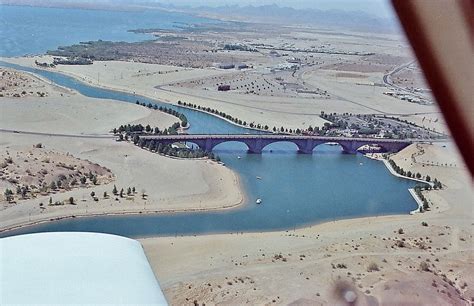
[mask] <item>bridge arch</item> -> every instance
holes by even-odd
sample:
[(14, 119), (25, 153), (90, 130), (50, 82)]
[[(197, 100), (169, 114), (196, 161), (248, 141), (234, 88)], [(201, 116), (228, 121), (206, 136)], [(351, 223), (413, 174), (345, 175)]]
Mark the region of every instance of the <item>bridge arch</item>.
[(336, 141), (322, 141), (315, 144), (312, 151), (317, 150), (323, 151), (322, 150), (322, 146), (324, 145), (337, 147), (342, 151), (346, 151), (346, 148), (338, 142)]
[(192, 146), (190, 147), (195, 148), (194, 146), (197, 146), (200, 150), (205, 151), (205, 143), (201, 141), (197, 140), (190, 139), (192, 140), (180, 141), (176, 141), (169, 144), (171, 145), (179, 143), (185, 143), (188, 147), (190, 143), (191, 145)]
[(243, 149), (241, 150), (249, 151), (250, 149), (248, 145), (245, 141), (237, 140), (224, 140), (220, 141), (215, 141), (212, 146), (212, 150), (218, 150), (223, 149), (226, 144), (229, 147), (224, 149), (235, 150), (238, 150)]
[[(284, 150), (288, 149), (289, 151), (293, 150), (296, 151), (300, 151), (305, 148), (303, 146), (297, 142), (291, 140), (279, 139), (275, 139), (277, 140), (272, 140), (263, 142), (261, 150), (268, 150), (266, 149), (275, 150), (273, 149), (279, 150), (284, 149)], [(280, 147), (284, 147), (284, 145), (288, 145), (287, 148), (275, 148), (274, 144), (275, 145), (283, 145), (283, 146)]]
[(410, 143), (398, 142), (379, 142), (375, 141), (370, 145), (375, 145), (379, 146), (382, 150), (384, 152), (396, 152), (400, 151), (406, 147), (410, 145)]

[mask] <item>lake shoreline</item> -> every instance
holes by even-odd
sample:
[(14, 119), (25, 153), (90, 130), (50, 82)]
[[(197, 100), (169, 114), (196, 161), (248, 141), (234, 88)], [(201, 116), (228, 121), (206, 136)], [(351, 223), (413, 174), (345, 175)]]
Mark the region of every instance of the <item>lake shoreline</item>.
[[(77, 217), (89, 217), (115, 215), (127, 215), (140, 214), (139, 211), (133, 210), (134, 211), (112, 212), (90, 213), (86, 214), (82, 213), (78, 214), (74, 214), (70, 213), (65, 216), (61, 216), (52, 218), (44, 218), (43, 220), (17, 225), (8, 229), (5, 229), (1, 231), (18, 229), (23, 227), (27, 227), (58, 220), (69, 219)], [(234, 208), (240, 205), (244, 202), (244, 198), (247, 197), (247, 191), (238, 183), (240, 193), (245, 195), (238, 204), (227, 206), (223, 206), (207, 209), (193, 209), (193, 208), (181, 210), (155, 210), (144, 212), (143, 210), (141, 213), (146, 214), (153, 214), (157, 215), (162, 214), (171, 214), (183, 212), (183, 213), (190, 212), (198, 212), (211, 211)], [(87, 85), (110, 90), (126, 94), (133, 94), (123, 90), (119, 90), (112, 88), (108, 88), (105, 86), (96, 85), (91, 85), (72, 74), (56, 72), (72, 78)], [(326, 219), (320, 222), (303, 224), (301, 227), (313, 226), (321, 223), (328, 222)], [(234, 122), (215, 116), (219, 119), (224, 120), (233, 125), (238, 126)], [(214, 115), (207, 112), (193, 108), (194, 111), (205, 113), (209, 115)], [(66, 88), (75, 93), (79, 93), (73, 89), (60, 86), (60, 88)], [(333, 220), (344, 220), (348, 218), (337, 218)], [(239, 176), (236, 172), (232, 170), (232, 172), (235, 176)], [(49, 69), (37, 68), (41, 70), (49, 71)], [(370, 216), (355, 217), (360, 218), (370, 217)], [(49, 81), (50, 84), (55, 85), (54, 82)], [(38, 76), (35, 73), (29, 73), (36, 76)], [(155, 99), (149, 97), (145, 97), (154, 100), (155, 102)], [(118, 102), (127, 103), (129, 102), (119, 101)], [(183, 107), (179, 105), (174, 106)], [(44, 80), (40, 75), (39, 77)], [(162, 102), (161, 100), (156, 102)], [(238, 180), (240, 183), (240, 178)]]

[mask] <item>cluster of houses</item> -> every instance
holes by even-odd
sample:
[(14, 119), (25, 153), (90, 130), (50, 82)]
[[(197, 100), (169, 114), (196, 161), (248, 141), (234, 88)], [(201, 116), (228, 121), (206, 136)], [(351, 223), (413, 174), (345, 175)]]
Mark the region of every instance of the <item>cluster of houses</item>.
[(401, 100), (410, 102), (415, 103), (424, 104), (428, 104), (430, 103), (426, 101), (417, 97), (412, 96), (408, 94), (397, 92), (393, 92), (389, 91), (391, 92), (384, 92), (384, 94)]
[(236, 64), (232, 63), (221, 63), (216, 66), (220, 69), (237, 69), (239, 70), (249, 68), (249, 66), (247, 64), (243, 63)]

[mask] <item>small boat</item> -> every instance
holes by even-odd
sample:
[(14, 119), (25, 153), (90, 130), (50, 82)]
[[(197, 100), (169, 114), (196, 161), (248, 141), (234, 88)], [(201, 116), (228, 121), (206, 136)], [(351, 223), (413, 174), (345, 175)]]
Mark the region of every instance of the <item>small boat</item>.
[(241, 157), (239, 156), (237, 156), (237, 159), (241, 159)]
[(359, 165), (363, 165), (362, 161), (361, 163), (360, 161)]
[(262, 201), (259, 197), (256, 201), (256, 204), (261, 204), (262, 202)]
[(261, 180), (262, 178), (260, 176), (256, 176), (257, 179)]

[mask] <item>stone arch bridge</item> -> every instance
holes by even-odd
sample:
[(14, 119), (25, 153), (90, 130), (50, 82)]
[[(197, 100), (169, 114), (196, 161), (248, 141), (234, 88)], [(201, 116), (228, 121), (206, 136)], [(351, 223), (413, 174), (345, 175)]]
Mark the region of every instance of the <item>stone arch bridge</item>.
[(203, 135), (195, 134), (180, 134), (178, 135), (139, 136), (147, 143), (152, 140), (159, 144), (167, 145), (179, 142), (190, 142), (195, 144), (201, 149), (208, 152), (212, 151), (214, 147), (221, 143), (230, 142), (240, 142), (246, 144), (250, 153), (255, 153), (260, 154), (267, 145), (278, 142), (292, 142), (297, 146), (300, 153), (311, 154), (316, 146), (327, 143), (336, 143), (340, 145), (346, 153), (356, 154), (359, 148), (365, 145), (377, 145), (385, 152), (398, 152), (412, 143), (410, 140), (402, 140), (375, 138), (360, 138), (338, 137), (307, 136), (295, 135), (263, 134), (241, 134), (243, 135), (233, 134), (222, 135), (216, 134)]

